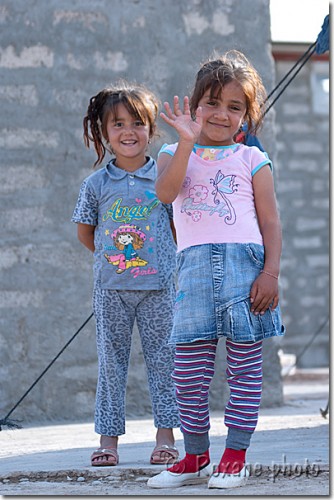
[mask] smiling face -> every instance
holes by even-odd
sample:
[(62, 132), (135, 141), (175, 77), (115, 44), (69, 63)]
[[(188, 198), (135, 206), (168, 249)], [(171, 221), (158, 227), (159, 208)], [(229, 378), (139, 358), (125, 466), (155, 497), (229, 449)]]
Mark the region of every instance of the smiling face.
[(130, 114), (124, 104), (118, 103), (116, 110), (116, 115), (110, 114), (107, 121), (106, 130), (109, 144), (116, 158), (115, 163), (118, 167), (128, 171), (133, 171), (143, 166), (146, 162), (146, 151), (150, 136), (150, 131), (149, 124), (146, 124), (137, 118)]
[(220, 94), (215, 97), (210, 97), (210, 87), (204, 94), (200, 100), (198, 105), (202, 107), (203, 126), (197, 143), (206, 146), (226, 146), (234, 143), (233, 139), (243, 123), (247, 108), (246, 99), (244, 92), (240, 84), (235, 79), (224, 85), (221, 90)]
[(132, 243), (133, 239), (132, 235), (128, 233), (124, 234), (120, 234), (117, 239), (117, 241), (121, 244), (126, 246)]

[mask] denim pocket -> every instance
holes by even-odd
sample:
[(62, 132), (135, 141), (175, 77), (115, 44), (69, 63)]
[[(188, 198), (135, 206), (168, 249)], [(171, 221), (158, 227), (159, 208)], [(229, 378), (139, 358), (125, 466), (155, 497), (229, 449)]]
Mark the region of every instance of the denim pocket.
[(276, 310), (267, 309), (264, 315), (255, 315), (250, 310), (250, 302), (248, 298), (228, 305), (223, 314), (222, 323), (223, 321), (223, 334), (237, 342), (247, 341), (254, 342), (268, 337), (284, 335), (284, 328), (281, 323), (279, 310), (275, 309)]
[(264, 265), (264, 246), (258, 244), (252, 243), (248, 244), (246, 244), (246, 250), (250, 258), (254, 264), (258, 267), (262, 269)]

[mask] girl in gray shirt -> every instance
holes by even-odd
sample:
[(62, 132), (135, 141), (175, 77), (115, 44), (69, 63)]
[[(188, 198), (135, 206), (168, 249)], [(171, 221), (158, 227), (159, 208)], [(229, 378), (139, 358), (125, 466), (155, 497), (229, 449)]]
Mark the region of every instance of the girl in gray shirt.
[(175, 291), (175, 259), (176, 245), (173, 237), (172, 208), (160, 202), (156, 196), (155, 183), (157, 168), (155, 160), (147, 155), (148, 144), (155, 133), (158, 108), (157, 98), (145, 87), (124, 82), (116, 86), (105, 88), (91, 98), (83, 123), (85, 144), (94, 146), (97, 156), (94, 167), (101, 165), (107, 150), (114, 158), (83, 181), (72, 219), (77, 224), (78, 240), (94, 254), (94, 282), (93, 307), (96, 323), (98, 366), (95, 417), (95, 430), (100, 436), (100, 446), (91, 456), (91, 466), (109, 466), (118, 464), (118, 436), (125, 434), (125, 396), (133, 326), (136, 319), (141, 340), (147, 371), (156, 435), (156, 445), (150, 458), (151, 463), (171, 463), (178, 459), (178, 451), (174, 445), (173, 428), (180, 425), (171, 374), (173, 370), (174, 350), (168, 343), (172, 326)]

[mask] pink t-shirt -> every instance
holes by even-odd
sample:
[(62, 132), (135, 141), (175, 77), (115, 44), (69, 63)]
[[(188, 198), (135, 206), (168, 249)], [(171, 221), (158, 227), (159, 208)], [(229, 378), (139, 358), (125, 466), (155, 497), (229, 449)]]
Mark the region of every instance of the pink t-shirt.
[[(232, 152), (231, 146), (220, 147), (220, 151), (226, 149), (226, 155), (221, 155), (222, 159), (209, 161), (192, 152), (189, 161), (186, 175), (181, 189), (173, 204), (174, 220), (177, 236), (178, 252), (191, 246), (211, 243), (254, 243), (263, 244), (262, 236), (260, 232), (255, 208), (252, 181), (253, 175), (261, 168), (266, 165), (272, 166), (267, 154), (255, 146), (250, 147), (239, 143)], [(164, 145), (158, 154), (165, 153), (173, 155), (177, 147), (177, 143), (170, 145)]]

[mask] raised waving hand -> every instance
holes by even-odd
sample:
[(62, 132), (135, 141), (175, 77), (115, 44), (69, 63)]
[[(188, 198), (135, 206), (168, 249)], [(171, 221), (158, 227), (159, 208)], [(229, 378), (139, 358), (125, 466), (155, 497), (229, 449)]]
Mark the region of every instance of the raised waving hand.
[(197, 140), (201, 131), (202, 125), (202, 111), (201, 106), (197, 108), (195, 119), (192, 118), (190, 111), (188, 95), (183, 98), (183, 110), (180, 108), (179, 97), (174, 95), (173, 106), (173, 110), (168, 102), (163, 103), (167, 113), (160, 113), (160, 115), (164, 121), (178, 132), (180, 140), (195, 143)]

